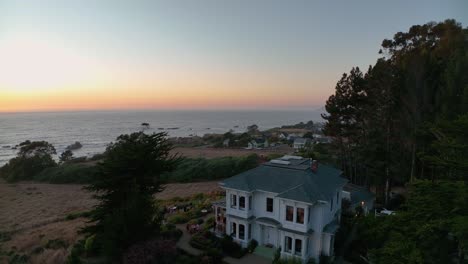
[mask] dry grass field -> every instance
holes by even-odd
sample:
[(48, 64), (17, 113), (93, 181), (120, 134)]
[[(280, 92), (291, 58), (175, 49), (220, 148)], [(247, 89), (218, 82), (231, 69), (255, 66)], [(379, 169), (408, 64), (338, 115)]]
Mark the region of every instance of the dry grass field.
[[(73, 185), (26, 183), (8, 184), (0, 181), (0, 232), (4, 237), (0, 242), (0, 263), (9, 263), (7, 253), (11, 252), (15, 254), (28, 256), (28, 263), (64, 263), (71, 247), (80, 238), (76, 232), (86, 224), (86, 218), (79, 218), (67, 221), (66, 217), (70, 214), (89, 210), (97, 203), (92, 197), (91, 193), (84, 191), (82, 185)], [(175, 197), (187, 197), (199, 193), (209, 193), (219, 189), (217, 182), (200, 182), (198, 183), (168, 184), (163, 192), (159, 193), (155, 198), (160, 199), (169, 199)], [(59, 246), (50, 246), (51, 242), (58, 241)]]
[(271, 154), (289, 154), (294, 152), (294, 149), (285, 145), (283, 145), (278, 147), (265, 149), (254, 149), (250, 150), (246, 149), (240, 149), (218, 148), (212, 148), (206, 147), (192, 148), (186, 147), (188, 148), (180, 147), (174, 148), (173, 153), (178, 153), (185, 157), (192, 158), (215, 158), (231, 156), (232, 157), (237, 157), (246, 156), (252, 154), (256, 154), (260, 156), (267, 156)]

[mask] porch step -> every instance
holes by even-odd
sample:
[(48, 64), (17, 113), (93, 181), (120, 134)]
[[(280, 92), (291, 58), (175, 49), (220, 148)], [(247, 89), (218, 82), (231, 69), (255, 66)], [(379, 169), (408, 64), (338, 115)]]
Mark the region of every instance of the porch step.
[(257, 246), (253, 253), (254, 254), (268, 259), (272, 260), (274, 259), (275, 251), (276, 253), (276, 248), (271, 248), (264, 246)]

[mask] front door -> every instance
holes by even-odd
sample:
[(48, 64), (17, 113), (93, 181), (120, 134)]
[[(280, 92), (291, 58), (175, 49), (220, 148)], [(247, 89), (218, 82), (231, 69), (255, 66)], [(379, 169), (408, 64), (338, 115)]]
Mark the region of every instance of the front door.
[(264, 237), (264, 243), (265, 245), (269, 245), (276, 246), (276, 236), (275, 229), (272, 227), (264, 226), (264, 234), (263, 239)]

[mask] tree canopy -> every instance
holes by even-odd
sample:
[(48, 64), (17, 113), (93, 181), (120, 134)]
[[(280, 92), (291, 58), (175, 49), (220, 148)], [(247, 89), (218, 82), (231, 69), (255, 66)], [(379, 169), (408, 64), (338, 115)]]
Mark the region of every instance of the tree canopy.
[(34, 141), (32, 142), (28, 140), (19, 144), (20, 149), (19, 150), (16, 157), (10, 160), (7, 164), (0, 168), (0, 175), (8, 181), (12, 181), (29, 180), (47, 168), (53, 167), (57, 165), (52, 156), (57, 153), (54, 146), (45, 141)]
[(160, 175), (174, 169), (180, 159), (170, 153), (172, 145), (167, 141), (165, 133), (157, 133), (149, 135), (139, 132), (131, 134), (119, 136), (116, 142), (107, 147), (104, 160), (99, 163), (96, 179), (87, 189), (95, 192), (99, 205), (91, 212), (90, 226), (83, 231), (96, 236), (96, 240), (103, 253), (110, 260), (118, 259), (129, 246), (157, 235), (159, 231), (161, 217), (158, 212), (153, 195), (162, 190), (160, 183)]
[[(458, 122), (456, 126), (465, 120), (461, 116), (468, 112), (468, 30), (452, 19), (443, 22), (412, 26), (408, 32), (397, 32), (392, 39), (387, 39), (382, 42), (381, 58), (364, 73), (358, 68), (353, 68), (349, 74), (345, 73), (336, 85), (335, 93), (328, 99), (325, 107), (327, 112), (323, 117), (327, 122), (324, 129), (326, 134), (333, 137), (337, 152), (340, 158), (337, 162), (352, 182), (367, 185), (377, 185), (379, 197), (388, 197), (389, 187), (394, 183), (402, 184), (417, 178), (443, 178), (448, 175), (442, 170), (435, 170), (435, 153), (440, 157), (449, 153), (443, 153), (444, 146), (454, 143), (463, 145), (461, 139), (446, 131), (441, 139), (441, 129), (449, 129), (445, 123)], [(443, 164), (438, 159), (438, 166)]]

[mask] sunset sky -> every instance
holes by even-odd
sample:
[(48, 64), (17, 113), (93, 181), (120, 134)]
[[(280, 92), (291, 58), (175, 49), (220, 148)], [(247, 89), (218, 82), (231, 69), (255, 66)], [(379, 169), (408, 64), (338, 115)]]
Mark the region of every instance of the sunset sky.
[(237, 0), (161, 1), (96, 1), (0, 0), (0, 112), (111, 109), (259, 109), (303, 109), (323, 106), (342, 73), (354, 66), (366, 68), (377, 59), (381, 41), (399, 31), (406, 31), (411, 25), (454, 18), (466, 27), (468, 23), (468, 1), (426, 0), (422, 1), (312, 1)]

